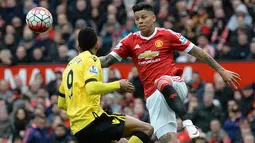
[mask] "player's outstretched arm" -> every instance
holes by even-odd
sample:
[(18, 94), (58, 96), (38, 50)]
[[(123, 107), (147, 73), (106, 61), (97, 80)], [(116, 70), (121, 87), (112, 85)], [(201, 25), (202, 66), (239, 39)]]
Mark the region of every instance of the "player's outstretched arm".
[(196, 46), (194, 46), (189, 52), (189, 54), (195, 57), (203, 62), (207, 64), (214, 69), (220, 74), (224, 81), (228, 83), (231, 86), (237, 89), (238, 84), (239, 85), (240, 77), (237, 73), (227, 70), (226, 70), (219, 64), (206, 52), (200, 48)]
[(190, 50), (189, 54), (195, 57), (203, 62), (207, 64), (217, 71), (218, 72), (222, 71), (225, 69), (220, 65), (206, 52), (200, 48), (196, 46), (195, 46)]
[(99, 57), (99, 58), (101, 62), (101, 66), (102, 68), (106, 68), (112, 65), (113, 64), (118, 62), (118, 61), (115, 57), (110, 54), (107, 54), (109, 55)]
[(124, 79), (117, 81), (108, 83), (104, 83), (93, 80), (95, 79), (90, 79), (85, 82), (85, 86), (87, 94), (89, 95), (93, 95), (104, 94), (112, 92), (117, 90), (121, 90), (125, 92), (133, 92), (134, 90), (134, 86), (129, 81)]

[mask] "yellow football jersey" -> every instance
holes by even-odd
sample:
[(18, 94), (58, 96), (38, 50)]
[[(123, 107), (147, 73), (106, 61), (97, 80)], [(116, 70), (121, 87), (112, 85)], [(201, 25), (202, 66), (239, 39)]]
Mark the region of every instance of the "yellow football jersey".
[(88, 95), (85, 86), (86, 82), (94, 81), (98, 81), (102, 82), (102, 73), (101, 64), (99, 58), (87, 51), (81, 53), (72, 59), (68, 64), (62, 75), (62, 82), (60, 86), (59, 91), (60, 96), (58, 99), (58, 106), (63, 109), (65, 109), (70, 120), (71, 128), (73, 135), (85, 127), (95, 119), (95, 116), (100, 116), (104, 112), (100, 105), (100, 94), (96, 95)]

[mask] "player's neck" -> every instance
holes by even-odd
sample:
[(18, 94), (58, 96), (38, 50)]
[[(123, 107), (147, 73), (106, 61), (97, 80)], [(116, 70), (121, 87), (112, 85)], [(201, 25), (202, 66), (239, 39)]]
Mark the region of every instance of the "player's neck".
[(96, 49), (92, 48), (94, 49), (89, 50), (90, 53), (94, 55), (96, 55)]
[(146, 32), (147, 33), (142, 33), (141, 31), (141, 35), (147, 37), (151, 36), (155, 30), (155, 27), (151, 28), (151, 30)]

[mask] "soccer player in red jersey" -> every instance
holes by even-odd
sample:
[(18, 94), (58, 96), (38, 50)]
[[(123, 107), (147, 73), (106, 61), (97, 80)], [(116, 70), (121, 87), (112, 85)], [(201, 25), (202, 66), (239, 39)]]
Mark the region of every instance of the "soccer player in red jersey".
[(199, 136), (199, 130), (193, 125), (192, 121), (188, 119), (187, 114), (183, 101), (186, 97), (188, 93), (188, 90), (184, 81), (181, 77), (183, 70), (175, 66), (173, 55), (174, 50), (185, 52), (193, 56), (207, 64), (217, 71), (227, 83), (236, 88), (240, 79), (239, 75), (236, 73), (225, 69), (221, 66), (208, 54), (181, 35), (169, 29), (159, 28), (154, 26), (154, 22), (156, 21), (156, 17), (154, 13), (151, 5), (144, 3), (140, 3), (133, 6), (132, 8), (135, 15), (135, 22), (139, 29), (139, 31), (135, 33), (131, 33), (119, 42), (114, 50), (109, 54), (100, 58), (102, 67), (107, 67), (123, 59), (123, 58), (132, 57), (134, 63), (137, 68), (144, 87), (146, 99), (146, 106), (149, 111), (151, 124), (154, 128), (154, 132), (157, 137), (162, 143), (177, 142), (176, 135), (177, 129), (176, 114), (183, 120), (183, 126), (187, 131), (190, 137), (194, 138)]

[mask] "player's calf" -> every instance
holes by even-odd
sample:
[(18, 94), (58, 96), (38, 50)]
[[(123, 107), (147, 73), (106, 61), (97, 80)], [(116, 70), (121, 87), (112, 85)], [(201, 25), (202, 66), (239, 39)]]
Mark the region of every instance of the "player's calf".
[(186, 120), (187, 118), (186, 116), (187, 112), (183, 103), (181, 99), (178, 95), (176, 91), (172, 85), (173, 85), (171, 79), (169, 79), (165, 77), (161, 77), (156, 80), (155, 81), (155, 85), (159, 91), (163, 94), (166, 101), (168, 105), (182, 120)]
[(143, 123), (143, 127), (141, 128), (140, 129), (140, 130), (134, 133), (129, 140), (128, 143), (149, 143), (150, 139), (153, 134), (154, 131), (152, 126), (151, 125), (147, 123)]

